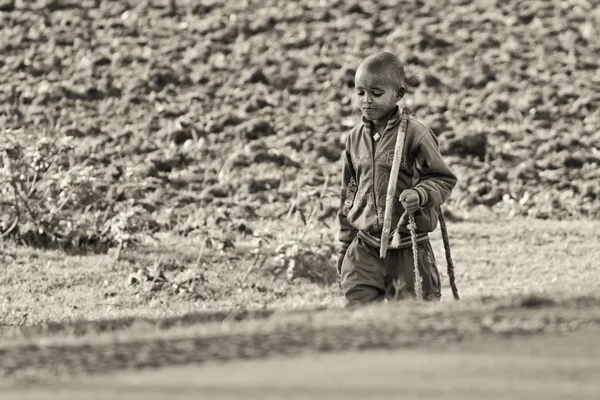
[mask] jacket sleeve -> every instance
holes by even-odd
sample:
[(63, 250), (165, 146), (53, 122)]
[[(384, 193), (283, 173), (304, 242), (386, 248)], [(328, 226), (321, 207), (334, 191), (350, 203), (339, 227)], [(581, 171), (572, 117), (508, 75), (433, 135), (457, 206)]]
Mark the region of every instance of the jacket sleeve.
[(421, 207), (426, 208), (435, 208), (441, 205), (448, 200), (457, 182), (457, 178), (447, 165), (441, 155), (438, 144), (438, 140), (429, 129), (423, 136), (416, 146), (415, 163), (415, 167), (418, 171), (420, 175), (419, 182), (415, 185), (415, 189), (419, 194)]
[(348, 214), (353, 204), (356, 195), (357, 187), (357, 179), (348, 148), (348, 141), (347, 143), (343, 158), (342, 182), (341, 186), (340, 205), (338, 213), (338, 217), (340, 228), (338, 238), (341, 244), (339, 251), (340, 254), (344, 254), (356, 235), (358, 231), (350, 225), (347, 219)]

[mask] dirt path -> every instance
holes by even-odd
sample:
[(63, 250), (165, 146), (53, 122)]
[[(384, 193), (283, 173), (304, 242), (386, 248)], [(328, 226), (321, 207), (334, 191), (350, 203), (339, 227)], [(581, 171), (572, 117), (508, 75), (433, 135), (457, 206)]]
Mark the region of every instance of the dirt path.
[(165, 398), (174, 399), (280, 399), (390, 399), (394, 398), (445, 399), (556, 399), (575, 398), (582, 399), (600, 399), (600, 333), (597, 329), (564, 334), (536, 335), (507, 339), (496, 337), (482, 338), (472, 341), (447, 345), (436, 344), (426, 349), (412, 349), (326, 354), (223, 363), (209, 363), (195, 366), (171, 367), (135, 372), (128, 372), (80, 379), (66, 386), (0, 390), (1, 399), (103, 399), (112, 398), (153, 400)]

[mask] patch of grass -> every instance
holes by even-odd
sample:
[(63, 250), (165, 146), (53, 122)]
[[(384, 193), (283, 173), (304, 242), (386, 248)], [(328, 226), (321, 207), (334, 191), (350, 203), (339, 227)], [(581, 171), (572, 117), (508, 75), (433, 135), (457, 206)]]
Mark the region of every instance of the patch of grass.
[[(6, 267), (0, 271), (0, 289), (4, 344), (0, 349), (0, 369), (6, 377), (40, 380), (75, 374), (164, 365), (314, 351), (336, 351), (356, 348), (416, 346), (435, 341), (463, 340), (481, 335), (515, 335), (598, 327), (600, 323), (597, 276), (599, 269), (600, 250), (596, 245), (600, 222), (565, 222), (516, 219), (506, 221), (452, 222), (449, 227), (458, 287), (463, 300), (454, 302), (444, 274), (444, 298), (439, 304), (416, 304), (412, 302), (374, 306), (351, 310), (342, 308), (344, 302), (336, 285), (325, 285), (300, 279), (288, 282), (284, 274), (272, 274), (274, 269), (247, 271), (255, 259), (254, 246), (241, 243), (230, 249), (201, 249), (202, 240), (169, 236), (161, 237), (157, 245), (146, 244), (119, 254), (72, 256), (55, 251), (34, 251), (28, 248), (4, 246), (2, 256)], [(195, 292), (178, 294), (164, 289), (153, 291), (142, 285), (129, 286), (126, 281), (133, 270), (155, 266), (158, 260), (169, 283), (180, 271), (193, 270), (205, 278)], [(439, 261), (444, 260), (441, 240), (437, 231), (431, 238)], [(319, 240), (333, 240), (335, 231), (318, 232)], [(284, 241), (274, 237), (268, 245), (275, 248)], [(211, 295), (197, 295), (200, 288)]]
[[(300, 278), (291, 281), (286, 278), (285, 270), (277, 272), (266, 263), (262, 267), (249, 271), (249, 267), (255, 262), (256, 256), (252, 251), (257, 246), (238, 243), (236, 248), (219, 249), (217, 245), (208, 249), (204, 239), (186, 238), (166, 235), (151, 243), (120, 252), (118, 259), (115, 254), (69, 255), (59, 251), (33, 249), (4, 243), (1, 252), (4, 268), (0, 270), (0, 331), (11, 334), (13, 328), (48, 327), (48, 322), (61, 323), (84, 320), (105, 320), (140, 318), (161, 319), (202, 311), (224, 310), (228, 313), (237, 310), (250, 310), (303, 308), (336, 304), (342, 304), (336, 285), (316, 283)], [(152, 271), (158, 267), (166, 279), (161, 287), (154, 286), (149, 282), (131, 285), (128, 278), (131, 274), (141, 269)], [(188, 278), (196, 281), (186, 290), (174, 290), (173, 285)], [(280, 240), (272, 243), (272, 249), (284, 241)], [(268, 259), (270, 249), (263, 249)]]
[[(524, 219), (498, 220), (483, 223), (473, 222), (454, 223), (449, 226), (451, 243), (456, 266), (457, 282), (462, 297), (466, 298), (480, 296), (506, 296), (516, 294), (537, 293), (551, 295), (600, 293), (600, 282), (597, 278), (600, 268), (600, 249), (597, 244), (597, 239), (600, 235), (600, 221), (560, 221)], [(439, 265), (444, 265), (443, 250), (437, 232), (433, 240)], [(445, 301), (449, 300), (452, 296), (446, 296)]]
[[(128, 326), (135, 321), (174, 320), (183, 315), (201, 315), (190, 320), (199, 321), (215, 312), (219, 315), (256, 310), (304, 309), (318, 307), (338, 307), (345, 304), (336, 284), (325, 285), (300, 279), (289, 282), (283, 273), (275, 277), (269, 269), (248, 271), (255, 258), (250, 246), (239, 243), (235, 249), (202, 249), (207, 244), (199, 239), (164, 236), (156, 243), (124, 251), (117, 260), (115, 254), (78, 256), (66, 255), (58, 251), (41, 251), (5, 244), (2, 251), (3, 268), (0, 272), (0, 318), (5, 335), (17, 335), (16, 326), (24, 332), (61, 331), (63, 325), (74, 332), (87, 331), (84, 321), (98, 321), (99, 326)], [(552, 296), (599, 293), (600, 286), (598, 279), (600, 252), (596, 242), (600, 232), (600, 221), (549, 221), (518, 219), (506, 221), (453, 222), (448, 225), (456, 271), (456, 279), (462, 299), (490, 297), (494, 298), (533, 293)], [(152, 268), (158, 260), (164, 267), (164, 273), (169, 282), (182, 273), (191, 271), (205, 279), (190, 293), (177, 293), (128, 284), (127, 280), (130, 274), (140, 268)], [(432, 235), (432, 242), (443, 277), (444, 295), (442, 302), (453, 302), (447, 279), (441, 239), (438, 231)], [(335, 242), (333, 229), (312, 240)], [(269, 246), (275, 247), (284, 241), (274, 238)], [(265, 226), (265, 232), (273, 227)]]

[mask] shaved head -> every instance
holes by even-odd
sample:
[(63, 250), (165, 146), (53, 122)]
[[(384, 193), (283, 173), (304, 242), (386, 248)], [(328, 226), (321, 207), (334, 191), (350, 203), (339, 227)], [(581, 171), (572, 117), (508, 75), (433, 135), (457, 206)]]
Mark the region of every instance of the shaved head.
[(394, 54), (387, 52), (380, 52), (368, 56), (359, 66), (356, 72), (357, 77), (361, 73), (368, 72), (378, 77), (381, 81), (396, 88), (405, 87), (405, 77), (403, 64)]

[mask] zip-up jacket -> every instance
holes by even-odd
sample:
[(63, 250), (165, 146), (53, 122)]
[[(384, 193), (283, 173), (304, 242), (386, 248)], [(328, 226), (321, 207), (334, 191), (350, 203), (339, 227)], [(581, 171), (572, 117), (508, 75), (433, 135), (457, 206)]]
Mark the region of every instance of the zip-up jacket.
[[(432, 131), (407, 112), (398, 109), (388, 122), (384, 132), (378, 140), (374, 140), (372, 123), (364, 118), (361, 123), (353, 128), (347, 138), (344, 156), (340, 205), (338, 216), (340, 225), (339, 238), (341, 244), (340, 253), (344, 253), (357, 234), (372, 245), (379, 246), (379, 240), (383, 226), (386, 196), (399, 126), (402, 118), (407, 118), (404, 148), (397, 180), (393, 217), (391, 227), (395, 228), (404, 210), (399, 200), (400, 194), (407, 189), (415, 189), (419, 195), (421, 209), (414, 214), (417, 227), (417, 236), (419, 240), (428, 240), (428, 232), (434, 232), (438, 223), (438, 213), (436, 209), (449, 198), (457, 180), (441, 156), (437, 138)], [(401, 244), (410, 244), (410, 233), (405, 225), (399, 229)]]

